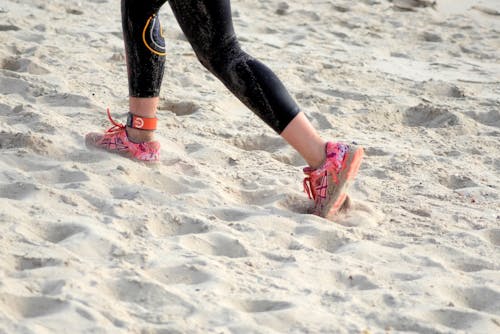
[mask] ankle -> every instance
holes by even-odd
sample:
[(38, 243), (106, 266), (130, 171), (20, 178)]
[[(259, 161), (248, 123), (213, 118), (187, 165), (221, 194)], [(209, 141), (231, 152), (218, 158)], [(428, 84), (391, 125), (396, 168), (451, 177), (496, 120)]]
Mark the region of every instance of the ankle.
[(311, 149), (315, 151), (314, 152), (310, 152), (309, 159), (306, 161), (311, 168), (316, 169), (324, 164), (324, 163), (326, 159), (326, 142), (321, 142), (320, 144), (316, 145)]
[(132, 128), (128, 126), (126, 128), (127, 136), (129, 140), (135, 143), (138, 143), (149, 142), (154, 140), (154, 131), (148, 130), (143, 130)]

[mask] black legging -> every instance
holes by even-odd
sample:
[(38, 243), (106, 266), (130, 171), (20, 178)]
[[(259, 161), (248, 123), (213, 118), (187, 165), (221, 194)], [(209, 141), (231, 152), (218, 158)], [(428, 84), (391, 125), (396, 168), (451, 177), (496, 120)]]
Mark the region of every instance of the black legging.
[[(243, 51), (240, 47), (233, 29), (230, 0), (169, 0), (170, 5), (179, 24), (201, 63), (224, 83), (226, 87), (248, 107), (278, 133), (281, 133), (290, 122), (299, 113), (299, 108), (275, 74), (263, 64)], [(164, 69), (165, 44), (157, 14), (159, 9), (168, 0), (122, 0), (122, 20), (128, 68), (130, 97), (155, 97), (159, 95)]]

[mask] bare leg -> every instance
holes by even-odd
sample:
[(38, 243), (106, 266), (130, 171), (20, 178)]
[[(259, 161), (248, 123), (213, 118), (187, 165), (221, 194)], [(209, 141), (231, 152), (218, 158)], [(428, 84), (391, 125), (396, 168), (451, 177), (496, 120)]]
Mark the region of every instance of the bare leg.
[[(141, 117), (150, 118), (155, 118), (156, 116), (157, 108), (159, 100), (159, 97), (142, 98), (134, 97), (129, 97), (129, 110), (134, 114)], [(127, 133), (130, 139), (134, 142), (143, 142), (152, 141), (154, 138), (154, 131), (146, 131), (127, 127)]]
[(280, 134), (306, 161), (310, 167), (315, 168), (319, 167), (324, 161), (326, 157), (325, 154), (325, 149), (326, 141), (321, 138), (316, 131), (303, 112), (300, 112), (286, 127)]

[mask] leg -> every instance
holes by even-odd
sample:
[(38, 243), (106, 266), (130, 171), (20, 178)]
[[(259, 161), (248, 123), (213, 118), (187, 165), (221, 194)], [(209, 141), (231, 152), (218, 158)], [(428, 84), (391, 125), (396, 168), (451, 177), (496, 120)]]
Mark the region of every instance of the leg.
[(172, 10), (201, 63), (224, 83), (228, 89), (256, 114), (294, 147), (311, 166), (304, 169), (307, 176), (304, 182), (308, 195), (315, 200), (314, 213), (324, 217), (337, 213), (347, 199), (346, 189), (357, 171), (363, 154), (363, 149), (341, 143), (324, 142), (320, 137), (279, 80), (270, 69), (241, 50), (233, 29), (230, 4), (230, 0), (169, 0)]
[(158, 10), (166, 0), (121, 0), (123, 32), (127, 62), (129, 89), (129, 111), (135, 116), (127, 123), (135, 127), (126, 126), (114, 121), (108, 111), (108, 116), (113, 126), (104, 133), (88, 133), (85, 138), (87, 146), (94, 147), (126, 155), (137, 160), (147, 162), (157, 162), (159, 158), (159, 152), (160, 146), (159, 142), (153, 141), (153, 131), (156, 127), (156, 113), (163, 74), (164, 64), (165, 46), (159, 21), (157, 15)]
[(182, 29), (202, 64), (225, 84), (227, 88), (265, 122), (284, 138), (302, 155), (309, 165), (318, 166), (325, 158), (324, 142), (320, 137), (304, 115), (299, 112), (299, 108), (293, 100), (282, 83), (269, 68), (243, 51), (240, 47), (233, 28), (230, 4), (230, 0), (169, 0), (170, 5)]
[(301, 112), (293, 119), (281, 133), (281, 136), (293, 147), (298, 151), (311, 168), (318, 168), (325, 160), (325, 149), (326, 141), (321, 138), (308, 120), (303, 112)]
[[(138, 116), (149, 118), (155, 118), (159, 99), (159, 95), (164, 71), (165, 43), (162, 35), (162, 31), (157, 13), (166, 0), (122, 0), (121, 4), (123, 32), (125, 44), (129, 86), (129, 111)], [(153, 132), (140, 130), (127, 127), (127, 132), (131, 140), (139, 142), (149, 141), (153, 140)]]
[[(129, 110), (134, 114), (141, 117), (150, 118), (156, 118), (157, 107), (159, 102), (159, 97), (141, 98), (129, 96)], [(135, 142), (145, 142), (152, 141), (154, 137), (154, 131), (143, 130), (137, 129), (127, 126), (127, 133), (130, 139)]]

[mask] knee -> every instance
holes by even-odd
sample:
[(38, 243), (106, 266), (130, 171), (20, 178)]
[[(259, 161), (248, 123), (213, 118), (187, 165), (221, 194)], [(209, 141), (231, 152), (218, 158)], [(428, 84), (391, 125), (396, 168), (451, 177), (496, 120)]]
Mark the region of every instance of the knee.
[(206, 43), (202, 48), (194, 48), (197, 57), (201, 64), (212, 73), (219, 76), (226, 72), (230, 71), (230, 68), (235, 66), (244, 59), (249, 56), (242, 50), (235, 36), (234, 37), (226, 40), (214, 43)]

